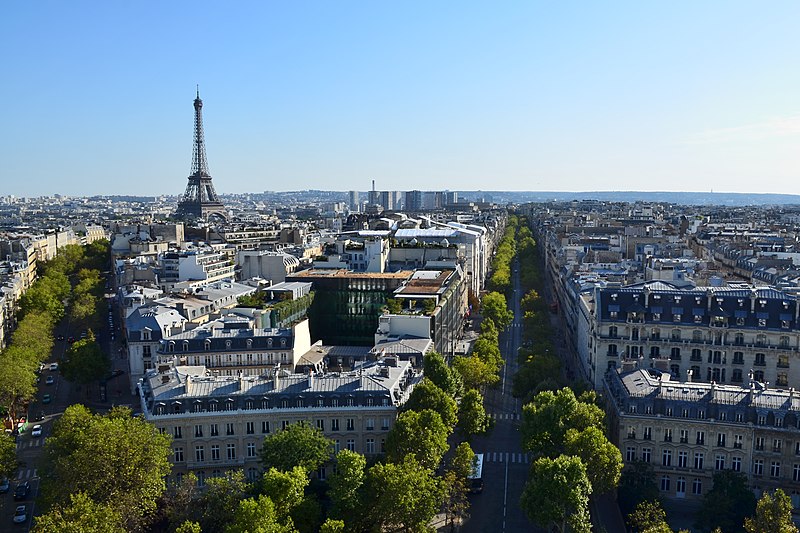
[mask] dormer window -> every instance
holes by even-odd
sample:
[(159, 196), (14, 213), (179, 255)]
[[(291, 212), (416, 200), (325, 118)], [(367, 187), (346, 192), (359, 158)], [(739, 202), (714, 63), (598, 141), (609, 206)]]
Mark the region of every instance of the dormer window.
[(174, 341), (170, 341), (168, 344), (167, 349), (168, 347), (168, 352), (174, 352), (175, 346), (175, 345)]
[(251, 349), (252, 347), (252, 339), (247, 339), (246, 341), (246, 345), (247, 349)]
[(204, 348), (206, 351), (210, 351), (211, 349), (211, 342), (210, 340), (206, 340), (204, 343)]
[(148, 328), (144, 328), (142, 331), (142, 340), (148, 341), (151, 340), (151, 330)]
[(189, 342), (187, 341), (183, 341), (182, 346), (183, 351), (189, 351)]
[(226, 349), (230, 349), (231, 347), (231, 340), (226, 340), (225, 343)]

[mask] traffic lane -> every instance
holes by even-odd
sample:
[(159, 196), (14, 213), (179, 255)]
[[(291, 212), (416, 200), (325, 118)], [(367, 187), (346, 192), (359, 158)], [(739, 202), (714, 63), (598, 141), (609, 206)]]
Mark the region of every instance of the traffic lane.
[[(18, 483), (16, 480), (11, 483), (11, 487), (8, 493), (0, 495), (0, 531), (29, 531), (32, 526), (32, 520), (36, 510), (35, 501), (39, 491), (39, 478), (28, 479), (31, 488), (27, 497), (23, 500), (14, 500), (13, 493)], [(18, 505), (26, 505), (27, 519), (24, 524), (14, 524), (13, 521), (15, 510)], [(8, 527), (3, 527), (2, 524), (8, 524)], [(20, 482), (26, 480), (18, 480)]]
[(540, 532), (545, 533), (544, 529), (537, 528), (530, 523), (521, 508), (519, 502), (527, 478), (529, 465), (523, 463), (501, 462), (485, 462), (483, 467), (484, 489), (482, 493), (470, 496), (470, 516), (461, 529), (466, 533), (478, 533), (493, 532), (497, 533)]

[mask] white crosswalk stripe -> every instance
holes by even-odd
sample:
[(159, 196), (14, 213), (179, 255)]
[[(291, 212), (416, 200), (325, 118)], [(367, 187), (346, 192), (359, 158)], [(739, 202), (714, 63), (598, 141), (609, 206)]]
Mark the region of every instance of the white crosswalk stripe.
[(531, 455), (526, 453), (512, 452), (484, 452), (484, 458), (485, 462), (492, 463), (508, 463), (529, 464), (531, 461)]
[(491, 413), (490, 415), (493, 419), (498, 420), (521, 420), (521, 415), (518, 413)]

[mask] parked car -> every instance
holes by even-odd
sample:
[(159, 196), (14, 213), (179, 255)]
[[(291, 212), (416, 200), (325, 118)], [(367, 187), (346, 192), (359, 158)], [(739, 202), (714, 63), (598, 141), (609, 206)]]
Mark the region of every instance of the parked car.
[(55, 379), (53, 375), (48, 375), (46, 379), (46, 383), (47, 385), (51, 385), (54, 384)]
[(13, 523), (18, 524), (24, 524), (27, 520), (27, 509), (25, 505), (20, 505), (16, 507), (15, 512), (13, 519)]
[(57, 338), (58, 341), (64, 341), (65, 339), (64, 335), (58, 335)]
[(69, 336), (67, 340), (67, 342), (71, 344), (75, 342), (75, 338), (73, 336)]
[(47, 404), (49, 404), (52, 400), (51, 395), (49, 394), (45, 394), (42, 399), (42, 403)]
[(58, 367), (58, 363), (54, 363), (56, 362), (50, 364), (49, 369), (51, 371), (58, 371), (59, 365)]
[(42, 427), (39, 423), (33, 426), (33, 428), (31, 434), (32, 437), (38, 437), (42, 435)]
[(10, 488), (10, 481), (6, 478), (2, 478), (0, 481), (0, 493), (4, 494), (9, 492)]
[(28, 497), (30, 490), (30, 483), (27, 481), (23, 481), (18, 484), (15, 489), (14, 494), (14, 500), (24, 500)]

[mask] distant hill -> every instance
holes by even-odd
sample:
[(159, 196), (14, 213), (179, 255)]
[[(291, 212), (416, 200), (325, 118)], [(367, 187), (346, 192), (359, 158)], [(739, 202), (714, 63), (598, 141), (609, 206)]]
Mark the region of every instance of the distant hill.
[(633, 191), (589, 191), (585, 192), (503, 191), (458, 191), (459, 198), (474, 200), (484, 199), (496, 202), (511, 202), (515, 203), (584, 200), (594, 200), (616, 202), (634, 202), (638, 201), (668, 203), (686, 205), (713, 205), (736, 206), (759, 205), (800, 205), (800, 195), (788, 194), (754, 193), (703, 192)]

